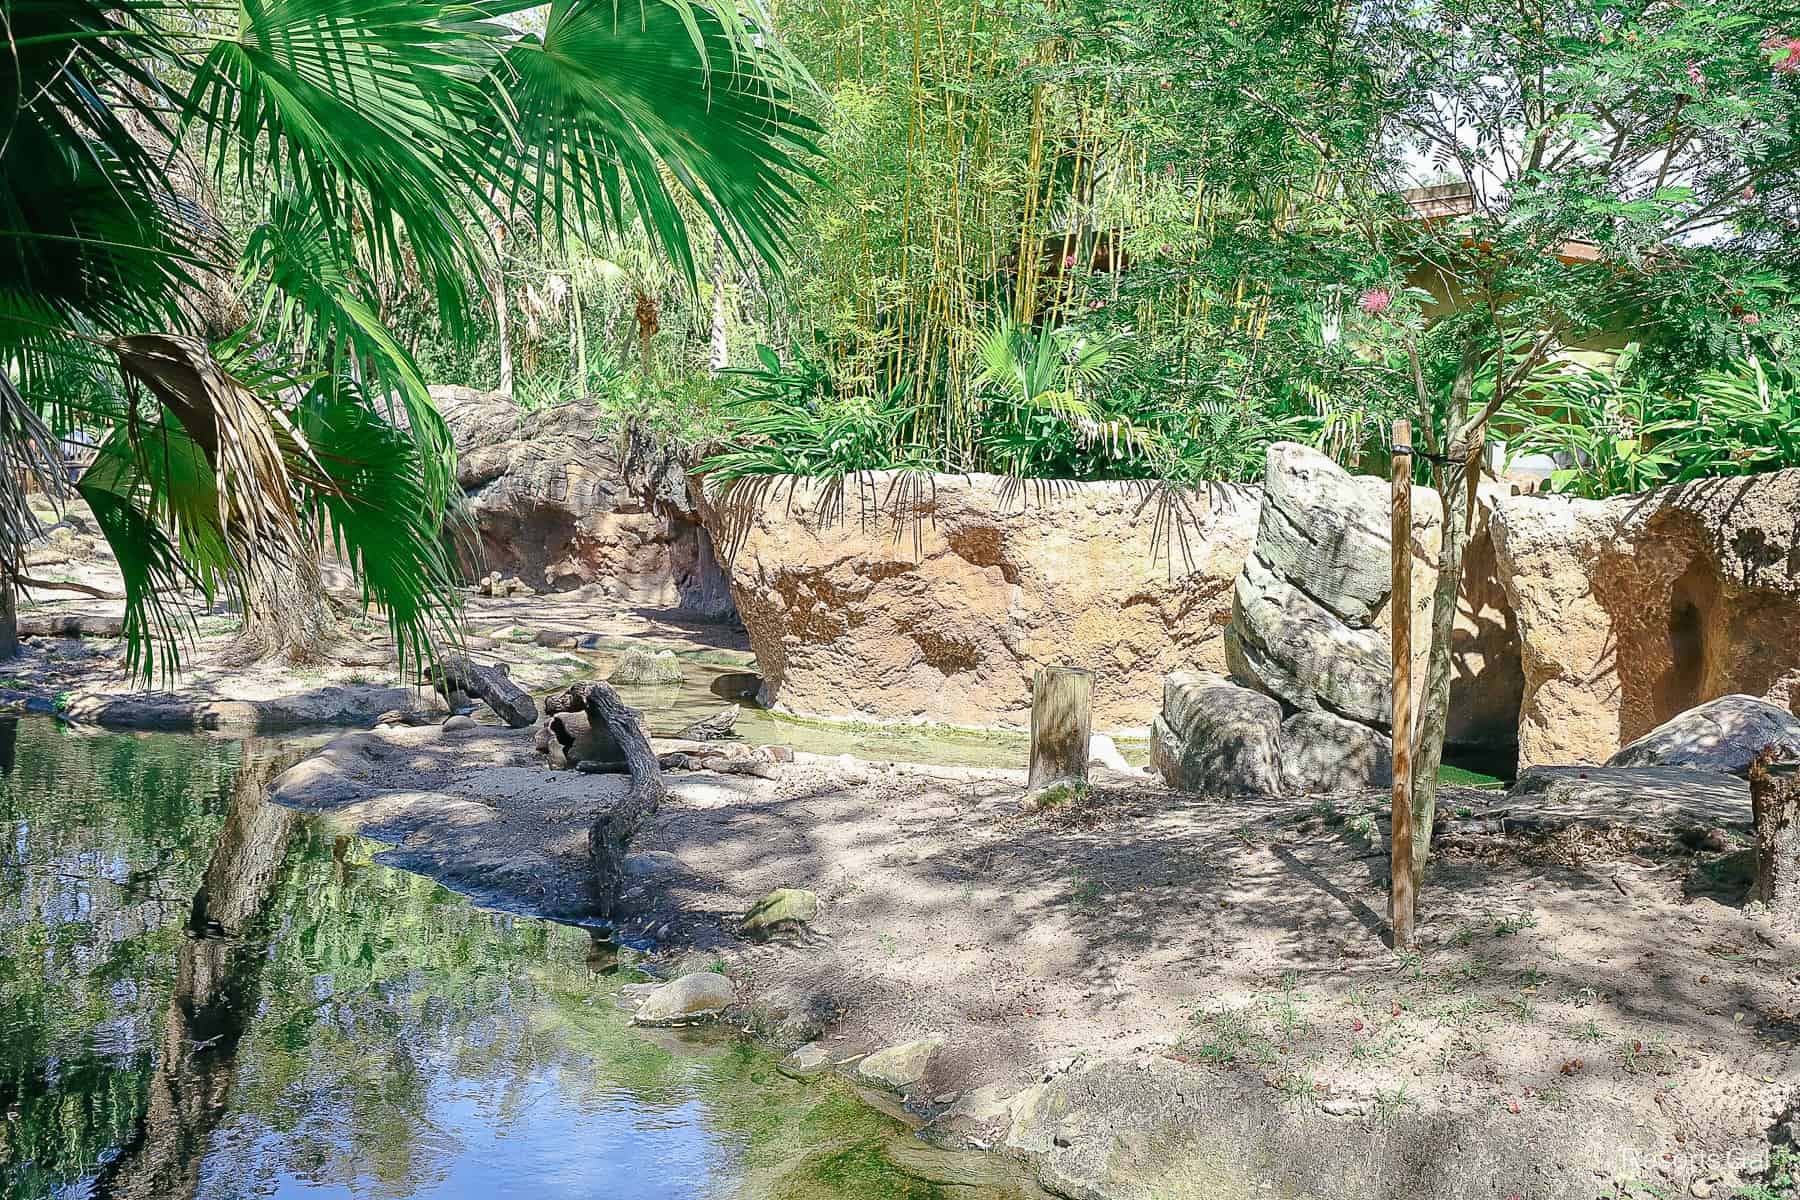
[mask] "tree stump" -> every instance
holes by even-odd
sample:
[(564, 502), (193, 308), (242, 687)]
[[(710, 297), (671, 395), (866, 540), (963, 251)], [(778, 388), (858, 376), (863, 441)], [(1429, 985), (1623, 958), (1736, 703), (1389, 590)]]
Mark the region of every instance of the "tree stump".
[(1749, 774), (1756, 841), (1756, 876), (1751, 898), (1769, 906), (1775, 913), (1791, 918), (1800, 917), (1800, 763), (1777, 763), (1775, 747), (1768, 747), (1754, 760)]
[(431, 674), (433, 686), (448, 699), (459, 691), (484, 701), (511, 728), (522, 728), (534, 724), (538, 718), (537, 708), (530, 695), (511, 680), (503, 666), (481, 667), (463, 654), (450, 654), (439, 658)]
[(608, 919), (614, 915), (624, 875), (622, 864), (631, 839), (642, 821), (655, 813), (665, 793), (658, 760), (639, 725), (636, 712), (625, 705), (614, 690), (603, 682), (580, 683), (546, 699), (545, 710), (552, 714), (583, 712), (592, 730), (605, 729), (619, 749), (631, 779), (625, 795), (606, 804), (596, 813), (589, 829), (590, 894), (596, 915)]
[(1052, 667), (1037, 669), (1034, 677), (1028, 793), (1035, 795), (1054, 784), (1085, 784), (1091, 727), (1092, 672), (1080, 668)]

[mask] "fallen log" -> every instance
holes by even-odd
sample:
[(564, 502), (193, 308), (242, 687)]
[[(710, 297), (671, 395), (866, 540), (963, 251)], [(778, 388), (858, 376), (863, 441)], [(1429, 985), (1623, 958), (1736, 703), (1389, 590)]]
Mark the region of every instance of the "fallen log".
[(546, 699), (545, 710), (551, 714), (582, 712), (591, 730), (606, 729), (630, 775), (630, 784), (624, 795), (605, 804), (595, 815), (589, 829), (590, 894), (596, 915), (609, 920), (614, 914), (624, 878), (623, 861), (631, 839), (642, 821), (657, 811), (665, 792), (658, 760), (638, 723), (637, 713), (625, 705), (613, 688), (603, 682), (580, 683)]
[(123, 635), (124, 619), (121, 615), (70, 613), (46, 613), (24, 612), (17, 615), (17, 632), (19, 637), (74, 638), (115, 638)]
[(503, 666), (480, 666), (461, 653), (439, 657), (430, 674), (433, 687), (449, 700), (458, 692), (481, 699), (511, 728), (522, 728), (534, 724), (538, 718), (537, 708), (530, 695), (511, 680)]
[(126, 599), (123, 593), (110, 591), (71, 580), (46, 580), (20, 574), (16, 579), (17, 585), (28, 591), (34, 589), (72, 591), (98, 599), (115, 600)]
[(701, 741), (716, 741), (730, 736), (740, 712), (740, 705), (732, 704), (716, 713), (686, 726), (674, 734), (672, 738)]

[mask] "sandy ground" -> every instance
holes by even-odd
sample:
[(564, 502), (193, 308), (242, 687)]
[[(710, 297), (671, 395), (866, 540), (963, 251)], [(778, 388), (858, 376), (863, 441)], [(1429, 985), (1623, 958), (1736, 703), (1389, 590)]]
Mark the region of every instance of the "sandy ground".
[[(654, 942), (662, 970), (723, 969), (737, 984), (743, 1025), (783, 1048), (817, 1037), (835, 1060), (931, 1033), (946, 1041), (904, 1100), (943, 1142), (1032, 1150), (1020, 1110), (1042, 1107), (1046, 1079), (1074, 1079), (1051, 1107), (1152, 1102), (1109, 1099), (1100, 1066), (1122, 1064), (1171, 1093), (1258, 1116), (1244, 1179), (1282, 1179), (1282, 1135), (1314, 1147), (1360, 1137), (1397, 1162), (1459, 1129), (1441, 1163), (1420, 1158), (1420, 1178), (1450, 1180), (1445, 1162), (1484, 1164), (1449, 1190), (1330, 1190), (1315, 1169), (1282, 1195), (1630, 1195), (1629, 1186), (1728, 1188), (1767, 1158), (1767, 1135), (1800, 1098), (1800, 936), (1740, 907), (1749, 811), (1745, 792), (1669, 796), (1647, 816), (1569, 804), (1532, 835), (1495, 833), (1490, 809), (1527, 824), (1536, 817), (1490, 793), (1452, 792), (1436, 864), (1423, 892), (1422, 954), (1396, 956), (1382, 941), (1386, 856), (1373, 802), (1246, 802), (1180, 794), (1117, 776), (1072, 808), (1020, 811), (1021, 775), (801, 759), (773, 779), (670, 772), (670, 799), (633, 845), (648, 865), (622, 933)], [(289, 775), (277, 795), (395, 844), (394, 860), (496, 902), (569, 917), (578, 913), (586, 814), (620, 779), (549, 771), (531, 750), (529, 731), (450, 734), (431, 728), (350, 735)], [(1045, 1135), (1046, 1165), (1104, 1133), (1098, 1167), (1065, 1180), (1069, 1195), (1227, 1195), (1230, 1186), (1121, 1185), (1118, 1115), (1099, 1114), (1079, 1133)], [(798, 940), (750, 944), (733, 934), (741, 914), (773, 887), (811, 888), (822, 901), (818, 921)]]

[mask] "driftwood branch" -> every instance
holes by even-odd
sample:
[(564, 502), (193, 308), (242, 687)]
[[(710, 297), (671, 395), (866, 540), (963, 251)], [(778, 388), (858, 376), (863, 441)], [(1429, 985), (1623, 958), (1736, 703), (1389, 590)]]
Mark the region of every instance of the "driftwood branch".
[(45, 580), (19, 574), (15, 580), (23, 589), (59, 590), (75, 592), (99, 599), (116, 600), (125, 598), (123, 593), (114, 592), (74, 581)]
[(534, 724), (538, 718), (537, 708), (530, 695), (513, 682), (502, 667), (479, 666), (465, 655), (449, 654), (439, 658), (432, 672), (432, 685), (447, 697), (459, 691), (484, 701), (511, 728), (523, 728)]
[(617, 746), (631, 779), (625, 794), (605, 804), (596, 812), (589, 831), (590, 891), (597, 916), (610, 919), (614, 914), (623, 878), (623, 862), (630, 840), (643, 820), (655, 813), (665, 793), (659, 762), (638, 722), (636, 712), (626, 706), (611, 686), (600, 682), (580, 683), (546, 699), (545, 708), (549, 714), (584, 712), (591, 729), (605, 729)]

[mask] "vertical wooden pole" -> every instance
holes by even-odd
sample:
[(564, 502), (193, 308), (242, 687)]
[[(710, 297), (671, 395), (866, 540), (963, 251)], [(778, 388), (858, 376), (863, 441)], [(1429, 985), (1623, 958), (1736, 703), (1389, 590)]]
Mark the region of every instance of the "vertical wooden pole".
[(1412, 665), (1411, 490), (1412, 465), (1410, 420), (1400, 419), (1393, 424), (1390, 623), (1392, 632), (1392, 723), (1393, 779), (1391, 822), (1391, 881), (1390, 915), (1395, 949), (1413, 946), (1415, 939), (1416, 882), (1413, 872), (1411, 670)]
[(1086, 780), (1091, 723), (1092, 673), (1084, 669), (1065, 667), (1039, 668), (1034, 675), (1030, 761), (1028, 789), (1031, 794), (1055, 783), (1079, 783)]

